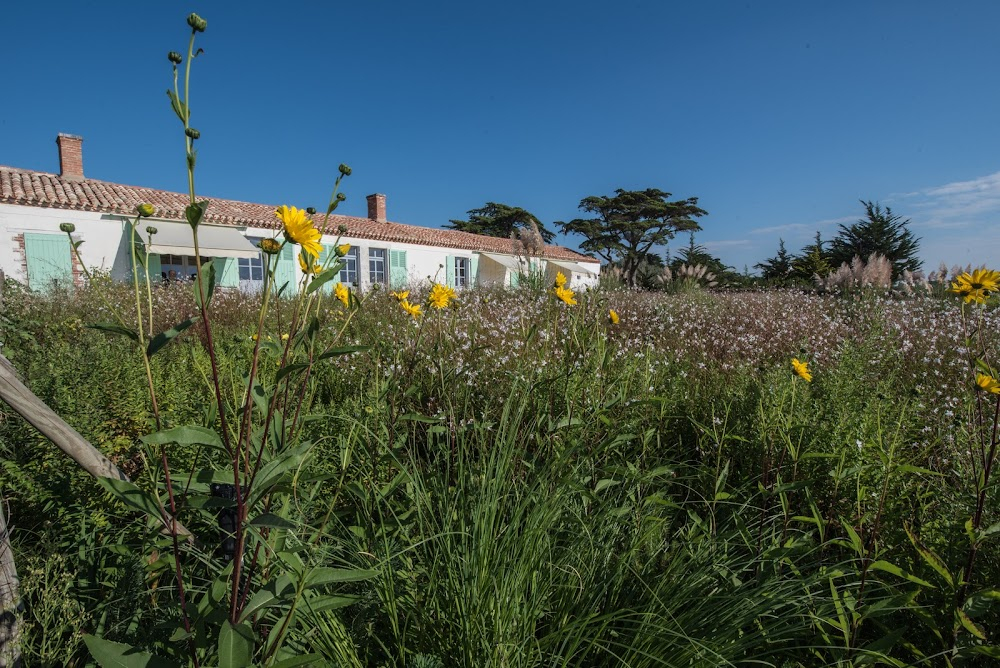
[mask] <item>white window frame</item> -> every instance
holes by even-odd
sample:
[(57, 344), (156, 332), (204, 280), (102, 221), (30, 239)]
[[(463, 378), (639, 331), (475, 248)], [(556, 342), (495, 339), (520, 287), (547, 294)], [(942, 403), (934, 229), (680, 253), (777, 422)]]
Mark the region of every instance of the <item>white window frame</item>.
[(455, 287), (463, 288), (470, 286), (471, 263), (471, 259), (466, 257), (460, 257), (456, 256), (454, 259), (454, 279)]
[[(370, 284), (377, 284), (388, 285), (389, 275), (389, 261), (387, 248), (375, 248), (373, 247), (368, 250), (369, 269), (368, 276)], [(377, 269), (375, 264), (381, 262), (381, 268)], [(379, 271), (381, 275), (379, 278)]]
[(359, 254), (358, 247), (352, 245), (347, 254), (339, 259), (344, 262), (344, 266), (339, 273), (339, 282), (344, 284), (358, 286), (358, 276)]

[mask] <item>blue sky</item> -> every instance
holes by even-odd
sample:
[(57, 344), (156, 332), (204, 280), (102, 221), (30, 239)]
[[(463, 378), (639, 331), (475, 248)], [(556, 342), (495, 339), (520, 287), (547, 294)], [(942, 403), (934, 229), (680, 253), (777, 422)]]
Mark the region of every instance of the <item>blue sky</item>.
[(172, 80), (166, 52), (187, 48), (186, 13), (198, 10), (210, 23), (198, 42), (206, 52), (193, 63), (192, 123), (202, 131), (196, 184), (203, 195), (277, 204), (323, 207), (341, 161), (353, 167), (341, 213), (366, 215), (365, 194), (386, 192), (390, 220), (435, 227), (491, 200), (524, 207), (548, 224), (577, 217), (581, 198), (626, 189), (661, 188), (680, 198), (695, 196), (709, 213), (696, 240), (738, 270), (774, 254), (780, 236), (796, 252), (819, 230), (828, 239), (863, 212), (858, 199), (877, 200), (910, 219), (928, 269), (939, 263), (995, 263), (1000, 256), (1000, 77), (1000, 3), (907, 1), (604, 2), (548, 0), (496, 2), (205, 2), (200, 5), (155, 1), (7, 3), (0, 51), (7, 73), (0, 113), (0, 164), (58, 172), (55, 137), (60, 131), (84, 136), (85, 173), (91, 178), (173, 190), (185, 190), (182, 135), (164, 92)]

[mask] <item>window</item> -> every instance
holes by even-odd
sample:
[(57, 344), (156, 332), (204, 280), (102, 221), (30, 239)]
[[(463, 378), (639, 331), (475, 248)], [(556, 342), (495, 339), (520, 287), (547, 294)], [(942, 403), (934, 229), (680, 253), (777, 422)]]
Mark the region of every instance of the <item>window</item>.
[(465, 287), (469, 285), (470, 279), (470, 260), (467, 258), (456, 257), (454, 260), (454, 267), (455, 287)]
[[(259, 253), (255, 258), (238, 258), (238, 270), (240, 287), (245, 290), (261, 289), (264, 277), (264, 267), (262, 255)], [(258, 238), (247, 238), (252, 244), (257, 245), (261, 239)]]
[(386, 250), (373, 248), (369, 250), (369, 282), (372, 284), (384, 284), (387, 282), (386, 259)]
[[(185, 256), (164, 254), (160, 256), (161, 270), (161, 278), (166, 281), (187, 280), (194, 280), (196, 277), (197, 267), (196, 258), (193, 256)], [(202, 256), (201, 259), (203, 265), (208, 262), (213, 261), (211, 257)]]
[(339, 282), (346, 284), (357, 285), (358, 281), (358, 260), (359, 256), (357, 246), (352, 246), (346, 255), (340, 259), (345, 265), (340, 273)]

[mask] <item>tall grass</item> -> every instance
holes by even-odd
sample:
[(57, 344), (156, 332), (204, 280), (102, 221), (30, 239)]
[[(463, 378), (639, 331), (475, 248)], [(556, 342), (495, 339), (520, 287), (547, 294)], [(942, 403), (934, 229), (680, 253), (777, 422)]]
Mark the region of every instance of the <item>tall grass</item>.
[[(374, 295), (345, 331), (345, 343), (372, 345), (369, 354), (332, 359), (317, 368), (317, 390), (304, 428), (316, 451), (292, 492), (305, 523), (283, 534), (286, 546), (308, 546), (319, 563), (376, 569), (377, 578), (347, 588), (339, 605), (299, 609), (287, 643), (294, 651), (318, 653), (328, 665), (421, 667), (454, 666), (990, 665), (999, 615), (987, 593), (971, 612), (986, 641), (962, 629), (952, 646), (952, 595), (924, 554), (931, 552), (956, 574), (966, 562), (965, 522), (977, 508), (967, 456), (975, 437), (957, 306), (932, 300), (850, 302), (790, 293), (651, 295), (623, 291), (591, 294), (570, 310), (552, 302), (549, 294), (470, 291), (459, 308), (415, 325), (388, 297)], [(39, 653), (57, 646), (61, 663), (83, 665), (78, 632), (61, 632), (49, 610), (107, 610), (106, 621), (132, 643), (157, 643), (157, 622), (171, 621), (172, 581), (161, 565), (142, 564), (142, 593), (112, 575), (124, 565), (105, 546), (138, 540), (126, 513), (110, 512), (108, 497), (12, 415), (0, 419), (0, 438), (9, 453), (0, 481), (11, 500), (19, 556), (27, 562), (28, 642)], [(136, 439), (147, 431), (142, 369), (112, 340), (79, 325), (97, 319), (101, 305), (84, 290), (45, 298), (12, 291), (1, 335), (7, 353), (39, 394), (119, 463), (143, 470)], [(206, 362), (201, 341), (188, 334), (156, 361), (164, 420), (179, 425), (201, 414)], [(245, 296), (214, 301), (221, 364), (233, 403), (243, 390), (237, 370), (251, 353)], [(1000, 561), (988, 541), (979, 552), (969, 592), (990, 592), (1000, 578)], [(71, 584), (43, 601), (34, 594), (47, 586), (54, 568)], [(996, 312), (986, 311), (983, 347), (996, 352)], [(788, 362), (794, 356), (811, 363), (813, 383), (794, 377)], [(154, 317), (176, 321), (168, 292), (163, 292)], [(994, 487), (982, 521), (985, 528), (999, 521)], [(203, 454), (180, 450), (171, 456), (204, 469)], [(75, 623), (93, 633), (102, 615), (86, 613)], [(618, 326), (607, 322), (608, 307), (622, 314)], [(139, 604), (127, 610), (116, 603), (125, 597)], [(41, 568), (56, 550), (66, 557)]]

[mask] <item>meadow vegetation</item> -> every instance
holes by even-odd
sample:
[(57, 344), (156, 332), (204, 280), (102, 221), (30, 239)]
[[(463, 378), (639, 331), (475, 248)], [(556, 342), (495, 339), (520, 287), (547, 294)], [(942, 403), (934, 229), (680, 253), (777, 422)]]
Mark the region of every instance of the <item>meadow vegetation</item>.
[[(365, 574), (355, 582), (327, 584), (321, 604), (297, 607), (279, 658), (310, 654), (319, 664), (367, 666), (923, 665), (990, 665), (998, 655), (990, 641), (998, 628), (997, 488), (977, 489), (983, 458), (976, 404), (995, 405), (995, 394), (977, 388), (968, 353), (995, 360), (998, 312), (975, 304), (967, 306), (977, 337), (965, 334), (960, 299), (867, 297), (851, 299), (787, 292), (657, 294), (622, 290), (576, 294), (573, 307), (546, 291), (470, 290), (444, 308), (413, 318), (386, 291), (373, 291), (352, 308), (329, 296), (316, 311), (322, 330), (344, 330), (341, 346), (365, 349), (314, 364), (302, 438), (314, 445), (284, 485), (285, 522), (274, 521), (266, 541), (318, 568)], [(9, 497), (25, 601), (25, 650), (36, 665), (84, 665), (84, 633), (165, 654), (184, 644), (169, 640), (181, 622), (167, 541), (18, 418), (5, 412), (0, 428), (5, 454), (2, 485)], [(140, 440), (154, 429), (142, 360), (128, 339), (84, 327), (107, 319), (108, 303), (128, 305), (130, 287), (111, 283), (42, 296), (8, 288), (3, 347), (34, 391), (148, 490), (156, 458)], [(211, 407), (210, 364), (202, 335), (194, 328), (155, 356), (152, 370), (164, 426), (203, 422)], [(258, 297), (220, 292), (211, 305), (225, 401), (238, 407), (254, 350)], [(212, 567), (219, 572), (217, 509), (200, 507), (193, 502), (177, 512), (204, 544), (182, 549), (192, 597), (210, 596)], [(195, 310), (188, 285), (153, 290), (154, 331), (184, 319)], [(174, 472), (226, 468), (225, 454), (175, 442), (168, 452)], [(276, 344), (289, 327), (295, 304), (280, 299), (271, 304), (262, 340)], [(277, 344), (263, 352), (261, 372), (270, 383), (281, 355)], [(264, 607), (252, 626), (260, 641), (280, 619)], [(808, 363), (811, 383), (794, 373), (792, 358)], [(971, 526), (981, 490), (988, 500), (976, 529)], [(964, 576), (971, 544), (981, 546), (967, 581)]]

